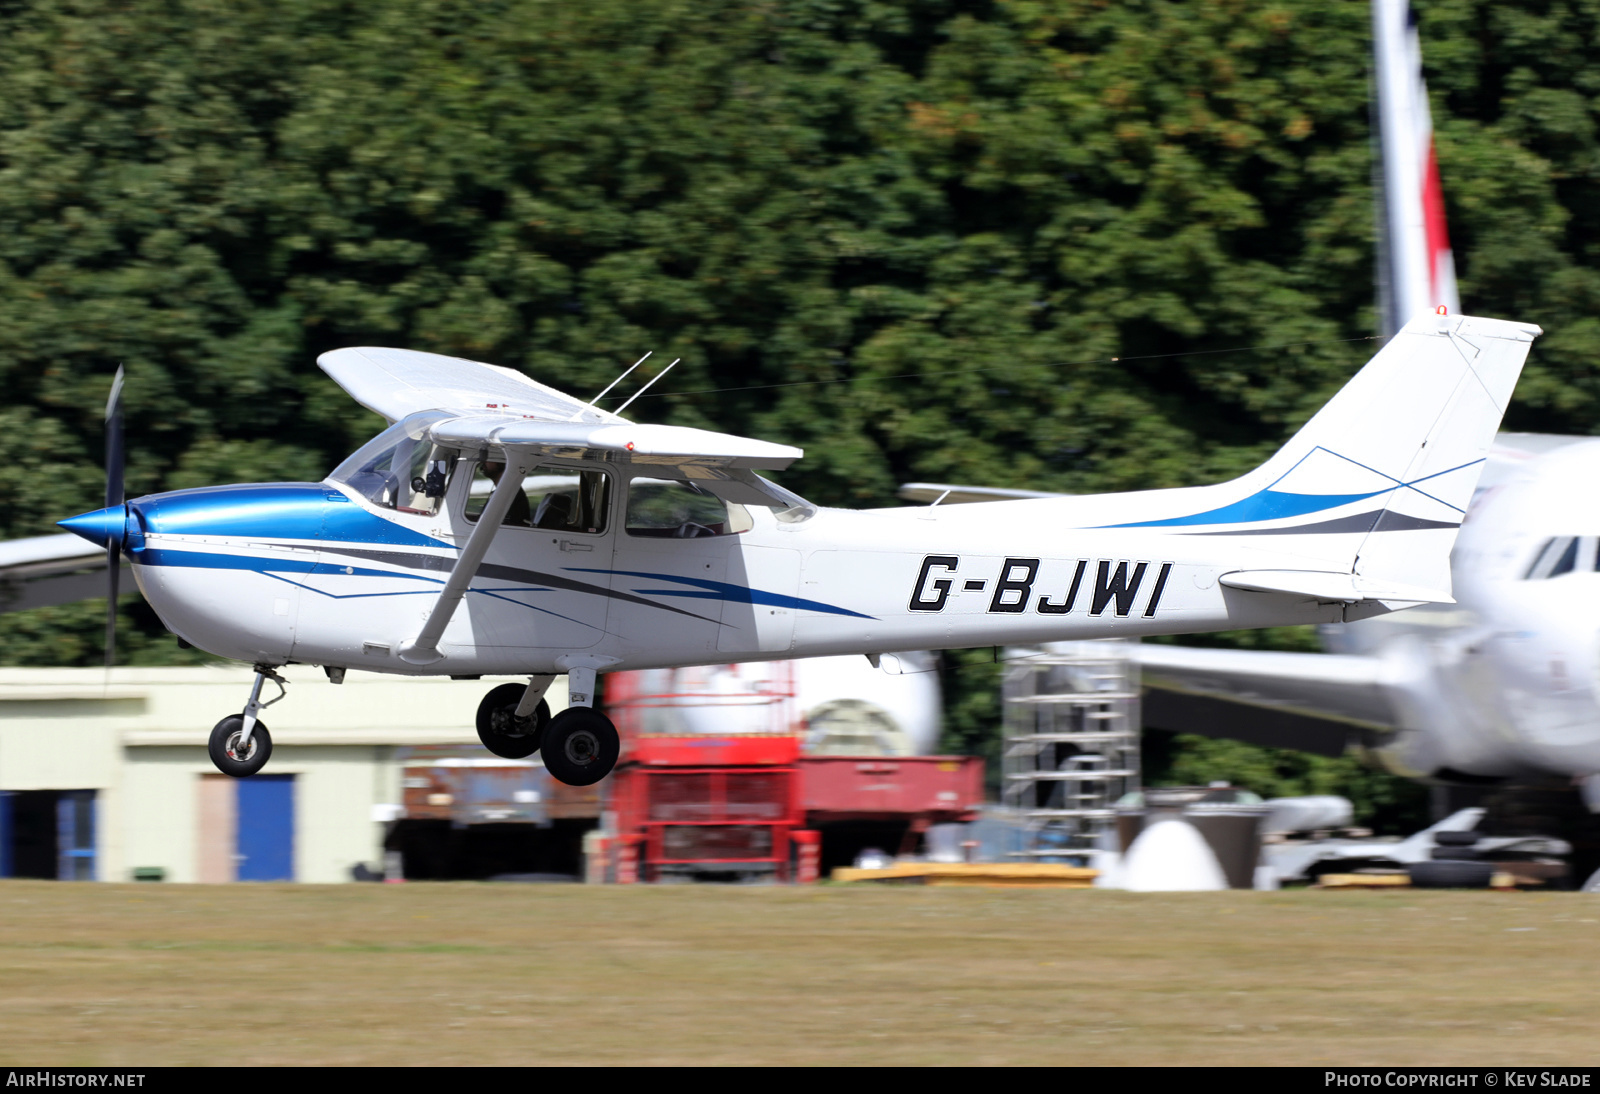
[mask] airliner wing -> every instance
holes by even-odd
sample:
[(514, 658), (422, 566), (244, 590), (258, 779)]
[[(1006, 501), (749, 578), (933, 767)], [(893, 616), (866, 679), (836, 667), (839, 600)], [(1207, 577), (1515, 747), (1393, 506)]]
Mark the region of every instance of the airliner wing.
[(38, 607), (53, 606), (106, 595), (106, 553), (104, 548), (73, 533), (61, 533), (0, 542), (0, 612), (20, 611)]
[(1366, 656), (1193, 648), (1145, 643), (1136, 647), (1142, 680), (1147, 690), (1143, 723), (1152, 728), (1240, 739), (1263, 745), (1342, 755), (1351, 739), (1398, 724), (1381, 684), (1381, 659)]

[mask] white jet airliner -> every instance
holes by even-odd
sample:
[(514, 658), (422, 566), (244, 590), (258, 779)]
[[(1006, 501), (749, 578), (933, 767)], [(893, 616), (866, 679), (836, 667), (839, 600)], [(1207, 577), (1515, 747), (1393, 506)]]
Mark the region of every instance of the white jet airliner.
[[(1457, 542), (1453, 564), (1455, 604), (1421, 607), (1329, 631), (1340, 654), (1305, 654), (1144, 646), (1138, 652), (1147, 680), (1161, 688), (1200, 698), (1224, 698), (1245, 708), (1235, 714), (1244, 726), (1267, 727), (1284, 711), (1325, 719), (1365, 735), (1387, 766), (1398, 773), (1469, 785), (1560, 776), (1581, 780), (1590, 805), (1600, 806), (1590, 778), (1600, 772), (1600, 495), (1600, 440), (1504, 433), (1496, 445)], [(1279, 734), (1277, 743), (1293, 747), (1293, 727)]]

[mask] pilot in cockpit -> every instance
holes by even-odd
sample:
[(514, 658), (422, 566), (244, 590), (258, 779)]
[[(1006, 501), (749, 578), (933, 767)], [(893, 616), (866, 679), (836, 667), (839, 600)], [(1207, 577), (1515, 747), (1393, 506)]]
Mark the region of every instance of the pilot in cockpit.
[[(544, 527), (534, 521), (530, 505), (526, 494), (520, 490), (514, 493), (507, 513), (502, 522), (503, 525), (526, 527)], [(504, 462), (486, 461), (481, 465), (484, 472), (497, 487), (505, 471)], [(542, 513), (549, 498), (539, 506)]]

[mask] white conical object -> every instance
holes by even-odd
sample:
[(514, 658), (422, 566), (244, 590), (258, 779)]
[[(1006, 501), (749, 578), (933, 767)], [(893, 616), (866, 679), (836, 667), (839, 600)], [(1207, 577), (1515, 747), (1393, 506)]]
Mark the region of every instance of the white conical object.
[(1119, 880), (1121, 887), (1131, 891), (1208, 891), (1228, 889), (1227, 881), (1215, 855), (1203, 837), (1193, 825), (1176, 816), (1152, 817), (1148, 825), (1132, 844), (1123, 859)]
[(1124, 887), (1121, 880), (1122, 874), (1122, 856), (1118, 851), (1104, 850), (1094, 850), (1090, 856), (1090, 866), (1100, 872), (1093, 883), (1094, 888), (1119, 889)]

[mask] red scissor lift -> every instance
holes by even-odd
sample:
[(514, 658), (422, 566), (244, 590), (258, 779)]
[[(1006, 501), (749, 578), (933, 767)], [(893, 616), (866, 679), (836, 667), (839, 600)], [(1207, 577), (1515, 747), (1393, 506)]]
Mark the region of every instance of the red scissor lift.
[[(804, 831), (799, 772), (799, 741), (792, 668), (780, 663), (765, 683), (739, 692), (663, 691), (649, 687), (646, 673), (616, 673), (607, 677), (606, 708), (622, 735), (622, 753), (609, 790), (618, 836), (611, 857), (616, 881), (654, 881), (675, 875), (764, 875), (790, 881), (792, 853), (801, 862), (802, 881), (815, 877), (816, 834)], [(672, 712), (687, 705), (758, 708), (747, 713), (767, 731), (712, 735), (673, 731)]]

